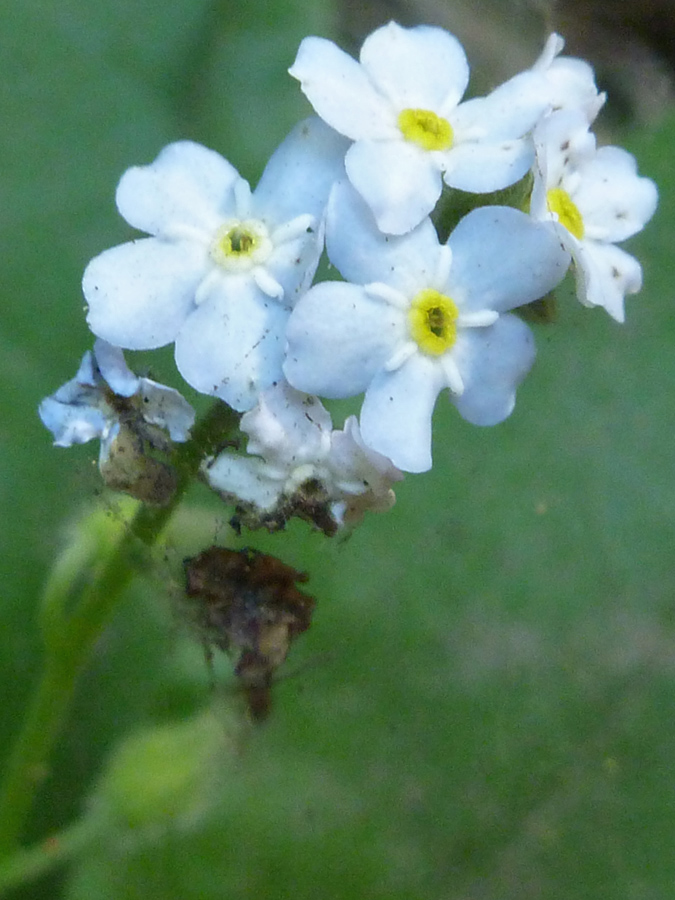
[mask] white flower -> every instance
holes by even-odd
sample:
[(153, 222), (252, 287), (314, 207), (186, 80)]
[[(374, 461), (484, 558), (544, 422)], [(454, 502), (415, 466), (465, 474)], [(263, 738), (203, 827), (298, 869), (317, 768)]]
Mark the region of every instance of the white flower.
[(151, 349), (175, 342), (176, 365), (187, 382), (199, 391), (218, 396), (239, 412), (253, 406), (260, 391), (279, 378), (284, 345), (283, 334), (288, 314), (298, 295), (311, 283), (322, 249), (323, 233), (322, 218), (330, 186), (341, 170), (346, 142), (315, 118), (298, 125), (272, 156), (254, 194), (230, 164), (218, 154), (195, 143), (184, 141), (168, 145), (151, 165), (129, 169), (121, 179), (116, 196), (119, 211), (131, 225), (153, 236), (109, 249), (91, 261), (84, 274), (83, 289), (89, 307), (88, 322), (94, 334), (127, 349)]
[(361, 435), (358, 421), (355, 416), (349, 416), (345, 422), (342, 430), (332, 431), (330, 452), (325, 465), (330, 474), (331, 496), (335, 498), (332, 508), (334, 516), (343, 524), (352, 525), (360, 522), (365, 511), (386, 511), (395, 503), (395, 496), (391, 486), (404, 478), (403, 472), (395, 466), (390, 459), (366, 446)]
[(317, 398), (298, 391), (282, 381), (261, 394), (257, 406), (242, 417), (240, 429), (249, 435), (247, 458), (226, 450), (208, 463), (205, 472), (209, 484), (228, 499), (250, 510), (245, 520), (249, 526), (281, 527), (292, 514), (308, 519), (328, 533), (333, 533), (339, 526), (358, 524), (366, 510), (381, 511), (390, 508), (395, 499), (390, 486), (404, 476), (388, 459), (363, 445), (355, 417), (348, 418), (343, 430), (333, 430), (330, 415)]
[(531, 366), (535, 353), (530, 329), (516, 316), (499, 314), (539, 298), (556, 285), (563, 276), (570, 260), (553, 233), (513, 208), (490, 206), (471, 211), (456, 227), (445, 246), (439, 243), (433, 226), (428, 218), (406, 236), (387, 237), (378, 232), (367, 208), (349, 185), (341, 182), (332, 192), (327, 219), (327, 248), (330, 259), (352, 284), (332, 282), (315, 285), (299, 302), (290, 317), (287, 333), (289, 346), (283, 371), (296, 389), (332, 399), (366, 393), (360, 419), (363, 441), (405, 471), (418, 472), (431, 468), (431, 418), (437, 395), (446, 386), (462, 416), (475, 424), (490, 425), (505, 419), (514, 407), (516, 387)]
[(52, 395), (41, 402), (38, 412), (43, 423), (53, 434), (55, 446), (67, 447), (100, 438), (99, 467), (107, 484), (114, 489), (123, 490), (143, 500), (162, 504), (169, 499), (175, 487), (175, 475), (166, 464), (153, 458), (152, 450), (167, 451), (170, 446), (166, 433), (176, 442), (187, 441), (195, 416), (191, 406), (177, 391), (148, 379), (135, 376), (127, 367), (122, 350), (99, 339), (95, 342), (94, 351), (85, 353), (75, 378), (64, 384)]
[(331, 126), (354, 142), (344, 160), (350, 181), (370, 207), (381, 230), (393, 234), (407, 233), (432, 211), (441, 193), (443, 178), (449, 186), (481, 194), (511, 185), (526, 174), (534, 160), (531, 141), (524, 138), (547, 107), (542, 76), (532, 71), (519, 74), (486, 97), (460, 103), (470, 76), (464, 51), (455, 37), (441, 29), (422, 25), (408, 30), (392, 22), (369, 35), (362, 47), (358, 63), (330, 41), (315, 37), (304, 38), (290, 74), (297, 78), (316, 112)]
[(562, 109), (576, 109), (583, 112), (588, 122), (593, 122), (606, 100), (606, 94), (597, 90), (593, 69), (586, 61), (575, 58), (559, 56), (564, 47), (564, 41), (562, 37), (554, 33), (549, 36), (541, 55), (531, 70), (542, 75), (546, 83), (546, 88), (552, 112)]
[(650, 179), (638, 176), (635, 158), (623, 149), (611, 146), (596, 149), (595, 139), (588, 129), (587, 119), (581, 111), (563, 110), (544, 118), (536, 130), (537, 164), (531, 202), (531, 214), (535, 219), (551, 222), (563, 245), (574, 259), (578, 298), (585, 306), (602, 306), (618, 322), (624, 321), (624, 296), (641, 290), (642, 272), (638, 261), (615, 245), (640, 231), (655, 212), (658, 198), (656, 186)]

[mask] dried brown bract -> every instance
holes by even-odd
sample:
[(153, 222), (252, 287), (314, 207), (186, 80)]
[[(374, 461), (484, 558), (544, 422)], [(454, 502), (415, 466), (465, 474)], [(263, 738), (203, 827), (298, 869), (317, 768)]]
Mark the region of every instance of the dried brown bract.
[(187, 597), (194, 600), (195, 618), (208, 651), (216, 647), (236, 657), (235, 675), (240, 679), (252, 718), (259, 721), (265, 718), (270, 708), (273, 674), (286, 658), (293, 640), (310, 626), (315, 599), (299, 590), (295, 582), (306, 582), (308, 576), (283, 563), (275, 557), (250, 549), (236, 551), (214, 546), (185, 561)]
[(294, 517), (302, 519), (321, 531), (328, 537), (332, 537), (339, 531), (339, 524), (332, 510), (332, 501), (325, 489), (317, 479), (311, 477), (298, 486), (292, 495), (284, 496), (276, 506), (268, 512), (262, 511), (253, 504), (248, 504), (240, 501), (232, 494), (228, 499), (235, 504), (235, 513), (230, 522), (231, 527), (240, 535), (242, 526), (250, 530), (263, 528), (272, 533), (283, 530), (290, 519)]

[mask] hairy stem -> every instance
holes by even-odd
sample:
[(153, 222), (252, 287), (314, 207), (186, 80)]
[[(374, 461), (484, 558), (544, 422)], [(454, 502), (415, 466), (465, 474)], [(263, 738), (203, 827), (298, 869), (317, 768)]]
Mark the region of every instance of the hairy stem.
[(169, 505), (159, 508), (141, 506), (126, 528), (120, 531), (117, 543), (107, 551), (105, 561), (97, 566), (91, 578), (81, 580), (77, 595), (57, 597), (60, 615), (50, 610), (49, 621), (58, 623), (58, 634), (45, 635), (46, 653), (44, 668), (29, 703), (27, 715), (13, 745), (0, 789), (0, 859), (16, 852), (36, 791), (48, 772), (49, 758), (68, 715), (78, 676), (87, 662), (93, 647), (112, 617), (126, 588), (133, 579), (143, 558), (141, 551), (155, 543), (191, 482), (195, 479), (204, 456), (214, 451), (218, 444), (232, 435), (238, 424), (238, 416), (222, 403), (217, 401), (193, 427), (191, 440), (177, 447), (173, 460), (178, 478), (178, 488)]

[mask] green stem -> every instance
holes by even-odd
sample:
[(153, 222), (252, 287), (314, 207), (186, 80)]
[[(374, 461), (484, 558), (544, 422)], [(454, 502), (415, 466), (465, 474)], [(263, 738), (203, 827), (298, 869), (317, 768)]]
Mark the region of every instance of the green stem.
[(58, 622), (59, 634), (46, 635), (46, 658), (42, 675), (33, 694), (23, 726), (15, 740), (0, 789), (0, 859), (16, 851), (37, 789), (47, 774), (49, 758), (69, 711), (77, 679), (100, 635), (111, 619), (125, 590), (134, 577), (143, 558), (139, 553), (139, 545), (149, 547), (157, 540), (190, 483), (197, 476), (201, 460), (237, 427), (238, 416), (218, 401), (194, 427), (191, 440), (177, 448), (173, 460), (178, 478), (178, 490), (169, 505), (159, 508), (141, 506), (127, 528), (121, 531), (117, 545), (110, 549), (104, 562), (98, 566), (90, 581), (84, 581), (76, 601), (71, 597), (58, 598), (62, 612), (69, 605), (73, 612), (56, 615), (54, 598), (50, 598), (49, 622)]
[(51, 836), (37, 845), (15, 853), (0, 864), (0, 897), (10, 890), (37, 878), (44, 874), (54, 867), (75, 857), (86, 847), (96, 840), (103, 828), (97, 819), (87, 817), (58, 833)]

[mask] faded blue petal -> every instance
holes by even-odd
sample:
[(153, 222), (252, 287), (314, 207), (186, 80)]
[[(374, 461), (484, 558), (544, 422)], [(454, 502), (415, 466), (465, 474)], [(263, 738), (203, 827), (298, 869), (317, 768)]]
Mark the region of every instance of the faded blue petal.
[(285, 343), (284, 334), (288, 311), (276, 301), (266, 296), (248, 279), (241, 277), (223, 283), (203, 302), (187, 320), (176, 340), (175, 348), (176, 364), (184, 379), (200, 392), (220, 397), (234, 409), (240, 411), (251, 409), (257, 401), (259, 394), (282, 376), (281, 368)]
[(316, 117), (311, 117), (299, 123), (270, 157), (259, 183), (253, 194), (252, 212), (271, 226), (278, 226), (302, 214), (310, 214), (318, 219), (323, 215), (332, 185), (339, 178), (344, 176), (344, 156), (351, 143)]
[(287, 379), (293, 387), (304, 392), (330, 398), (348, 397), (363, 392), (376, 373), (386, 362), (399, 342), (403, 327), (403, 315), (382, 300), (371, 297), (359, 286), (327, 281), (315, 286), (301, 298), (290, 317), (286, 334), (288, 346), (284, 370)]
[(393, 372), (380, 371), (367, 389), (360, 417), (361, 435), (366, 445), (389, 458), (400, 470), (411, 472), (423, 472), (431, 468), (431, 430), (432, 416), (437, 396), (445, 384), (442, 370), (436, 360), (417, 352), (408, 361)]
[(128, 368), (121, 348), (114, 346), (99, 338), (94, 343), (94, 355), (99, 372), (115, 394), (125, 397), (130, 397), (138, 391), (141, 380)]
[(464, 392), (459, 396), (451, 395), (452, 400), (463, 418), (475, 425), (488, 426), (497, 424), (509, 416), (515, 405), (516, 389), (532, 366), (536, 353), (532, 332), (524, 322), (514, 315), (502, 315), (491, 327), (465, 329), (452, 352), (464, 383)]
[(531, 302), (543, 296), (560, 283), (569, 266), (570, 257), (561, 245), (555, 231), (535, 221), (525, 214), (510, 207), (487, 206), (474, 210), (462, 219), (450, 236), (448, 244), (454, 254), (448, 284), (449, 292), (464, 311), (487, 309), (503, 312)]
[(174, 243), (155, 238), (147, 238), (111, 248), (93, 259), (86, 268), (83, 279), (83, 290), (88, 306), (87, 322), (93, 333), (114, 345), (128, 349), (152, 349), (172, 343), (194, 305), (195, 292), (206, 273), (205, 249), (199, 245), (186, 242)]
[(222, 219), (234, 213), (233, 187), (240, 177), (233, 166), (216, 152), (191, 141), (181, 141), (166, 146), (151, 165), (131, 167), (124, 173), (118, 187), (116, 197), (119, 211), (129, 224), (151, 235), (164, 235), (173, 230), (186, 227), (200, 229), (216, 228)]
[(432, 281), (438, 264), (439, 248), (437, 234), (430, 220), (425, 218), (413, 231), (401, 236), (386, 236), (378, 229), (370, 209), (351, 185), (345, 181), (336, 184), (328, 205), (326, 238), (327, 252), (330, 259), (346, 280), (360, 284), (383, 282), (409, 297)]

